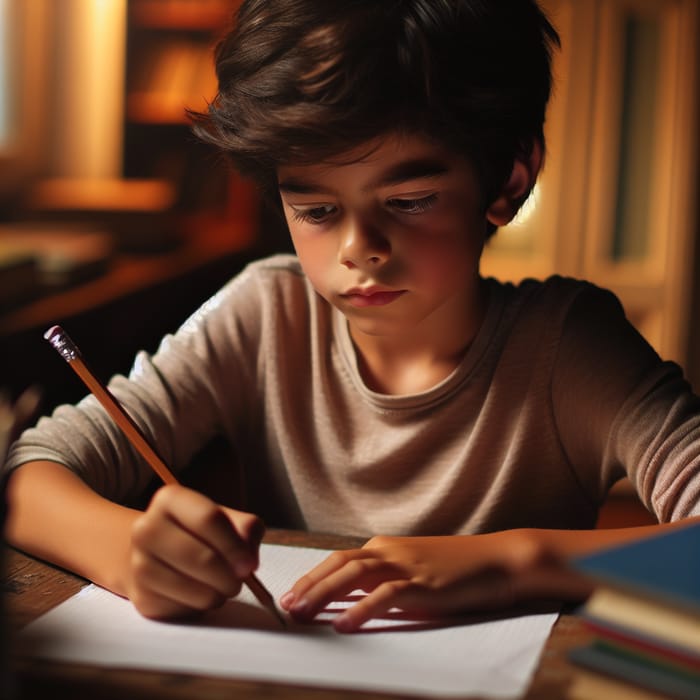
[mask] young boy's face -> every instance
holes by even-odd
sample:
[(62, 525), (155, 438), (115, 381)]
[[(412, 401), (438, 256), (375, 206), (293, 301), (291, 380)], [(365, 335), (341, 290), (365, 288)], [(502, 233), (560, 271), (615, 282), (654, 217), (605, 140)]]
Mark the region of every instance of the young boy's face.
[(476, 176), (467, 161), (424, 137), (392, 135), (317, 165), (283, 166), (278, 169), (279, 188), (289, 229), (301, 265), (317, 292), (349, 318), (351, 332), (377, 335), (452, 332), (479, 313), (479, 263), (487, 225)]

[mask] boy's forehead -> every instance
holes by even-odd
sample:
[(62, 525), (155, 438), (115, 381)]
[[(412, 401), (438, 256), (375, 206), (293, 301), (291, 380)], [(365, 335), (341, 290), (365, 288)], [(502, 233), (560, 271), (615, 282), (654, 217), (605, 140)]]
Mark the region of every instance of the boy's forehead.
[(388, 184), (413, 178), (440, 174), (448, 170), (459, 157), (434, 140), (418, 135), (391, 134), (358, 145), (332, 156), (309, 163), (292, 163), (280, 165), (276, 170), (280, 184), (306, 175), (315, 179), (322, 178), (325, 173), (347, 166), (352, 166), (356, 169), (366, 168), (381, 174), (382, 180)]

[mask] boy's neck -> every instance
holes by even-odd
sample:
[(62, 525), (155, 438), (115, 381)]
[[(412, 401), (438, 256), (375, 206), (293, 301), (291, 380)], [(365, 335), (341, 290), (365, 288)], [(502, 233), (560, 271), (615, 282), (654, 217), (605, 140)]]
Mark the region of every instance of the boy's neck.
[(486, 287), (483, 283), (478, 285), (477, 297), (464, 306), (453, 323), (446, 324), (443, 319), (429, 319), (422, 325), (405, 334), (376, 336), (363, 333), (350, 324), (349, 329), (356, 350), (359, 370), (366, 385), (373, 391), (391, 395), (407, 395), (427, 391), (448, 377), (460, 364), (482, 325), (488, 303)]
[(407, 357), (398, 362), (386, 359), (380, 355), (375, 357), (364, 354), (358, 350), (358, 366), (363, 380), (368, 388), (376, 392), (389, 395), (407, 395), (419, 393), (431, 389), (450, 375), (459, 364), (464, 354), (463, 352), (456, 356), (432, 361), (425, 357)]

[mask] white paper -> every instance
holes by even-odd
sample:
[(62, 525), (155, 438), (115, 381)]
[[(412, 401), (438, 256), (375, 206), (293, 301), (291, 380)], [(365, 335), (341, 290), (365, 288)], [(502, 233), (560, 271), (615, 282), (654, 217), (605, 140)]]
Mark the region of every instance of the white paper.
[[(333, 610), (352, 603), (336, 604), (321, 616), (321, 623), (307, 625), (291, 624), (286, 630), (245, 590), (237, 599), (191, 623), (158, 622), (143, 618), (129, 602), (91, 584), (25, 628), (18, 638), (20, 653), (37, 658), (121, 668), (144, 669), (383, 692), (450, 697), (477, 695), (496, 698), (515, 698), (525, 693), (557, 614), (551, 612), (500, 619), (472, 619), (442, 627), (401, 619), (375, 620), (366, 625), (363, 632), (347, 635), (339, 634), (326, 622), (334, 616)], [(329, 554), (323, 550), (263, 544), (258, 575), (277, 599), (302, 575)]]

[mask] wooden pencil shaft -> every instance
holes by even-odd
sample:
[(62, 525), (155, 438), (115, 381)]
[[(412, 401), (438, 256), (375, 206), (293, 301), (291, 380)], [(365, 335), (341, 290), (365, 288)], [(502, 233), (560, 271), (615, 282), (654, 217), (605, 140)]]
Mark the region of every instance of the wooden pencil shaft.
[(169, 484), (178, 483), (176, 478), (149, 444), (140, 429), (133, 420), (117, 401), (108, 389), (92, 373), (80, 358), (76, 358), (68, 362), (88, 388), (95, 396), (133, 445), (164, 483)]
[[(60, 327), (54, 325), (44, 336), (68, 363), (122, 431), (134, 447), (165, 484), (178, 484), (178, 480), (150, 445), (139, 427), (109, 390), (92, 372), (85, 363), (77, 347)], [(283, 625), (287, 625), (277, 608), (272, 595), (257, 577), (252, 572), (244, 581), (259, 602), (270, 610)]]
[[(167, 484), (179, 482), (161, 459), (150, 446), (139, 428), (114, 397), (109, 390), (87, 367), (81, 358), (77, 357), (68, 362), (71, 366), (121, 429), (159, 477)], [(274, 605), (274, 598), (254, 574), (250, 574), (245, 580), (246, 584), (261, 604), (269, 607)], [(275, 607), (275, 615), (279, 616)]]

